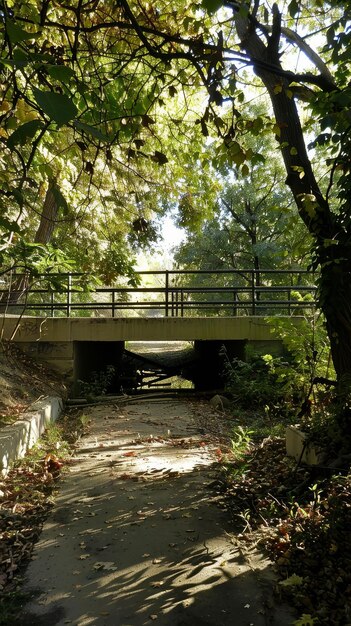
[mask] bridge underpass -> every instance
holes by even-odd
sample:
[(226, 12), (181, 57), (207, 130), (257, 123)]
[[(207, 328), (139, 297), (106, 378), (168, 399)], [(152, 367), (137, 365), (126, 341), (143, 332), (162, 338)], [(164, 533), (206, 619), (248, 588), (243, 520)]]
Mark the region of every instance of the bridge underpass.
[(245, 349), (246, 341), (242, 340), (232, 341), (204, 341), (198, 340), (193, 342), (183, 342), (179, 341), (171, 342), (128, 342), (125, 347), (122, 341), (117, 346), (114, 342), (94, 344), (94, 359), (91, 358), (92, 350), (92, 342), (76, 342), (74, 348), (75, 352), (74, 363), (74, 379), (77, 396), (81, 385), (76, 381), (89, 381), (97, 378), (97, 372), (108, 372), (112, 367), (112, 374), (107, 386), (108, 393), (124, 390), (130, 392), (147, 389), (151, 390), (168, 388), (177, 389), (183, 388), (200, 390), (217, 389), (222, 389), (224, 385), (224, 368), (226, 360), (232, 361), (234, 358), (245, 359)]

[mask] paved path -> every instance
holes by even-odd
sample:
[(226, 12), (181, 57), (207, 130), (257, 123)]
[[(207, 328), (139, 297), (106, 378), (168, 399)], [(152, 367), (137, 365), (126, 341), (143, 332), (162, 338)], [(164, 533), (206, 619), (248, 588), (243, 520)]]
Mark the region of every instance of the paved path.
[(210, 411), (210, 407), (179, 400), (139, 401), (132, 404), (98, 407), (91, 410), (90, 434), (81, 439), (74, 463), (61, 483), (54, 508), (45, 525), (27, 573), (25, 589), (33, 597), (19, 618), (18, 626), (96, 626), (241, 626), (274, 624), (284, 626), (292, 623), (293, 619), (284, 609), (272, 608), (268, 591), (272, 574), (267, 562), (256, 555), (251, 562), (244, 556), (224, 517), (224, 513), (216, 506), (215, 495), (209, 486), (215, 475), (216, 458), (214, 448), (204, 434), (200, 435), (194, 419), (195, 413)]

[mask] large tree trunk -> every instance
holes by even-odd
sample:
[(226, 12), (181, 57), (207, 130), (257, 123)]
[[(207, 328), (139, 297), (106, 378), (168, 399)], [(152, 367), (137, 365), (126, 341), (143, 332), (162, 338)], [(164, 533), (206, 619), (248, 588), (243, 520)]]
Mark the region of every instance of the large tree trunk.
[[(339, 391), (349, 392), (351, 388), (351, 274), (350, 269), (351, 259), (341, 260), (344, 255), (335, 243), (342, 242), (345, 235), (330, 208), (327, 200), (323, 195), (316, 180), (306, 148), (298, 110), (290, 86), (291, 78), (285, 78), (283, 71), (274, 73), (274, 67), (281, 71), (279, 51), (281, 28), (279, 12), (275, 5), (273, 9), (273, 26), (265, 44), (257, 34), (254, 24), (249, 18), (238, 13), (235, 17), (236, 28), (243, 48), (250, 57), (255, 72), (260, 78), (267, 89), (272, 105), (277, 127), (277, 140), (280, 144), (287, 175), (286, 183), (290, 187), (299, 211), (299, 215), (314, 238), (321, 272), (320, 287), (320, 304), (325, 316), (333, 361), (337, 376)], [(336, 88), (333, 83), (328, 83), (327, 77), (323, 77), (326, 92)], [(335, 245), (328, 245), (328, 241)]]
[(56, 187), (56, 181), (51, 181), (47, 190), (44, 202), (43, 209), (39, 225), (34, 239), (35, 243), (46, 244), (50, 242), (57, 220), (58, 206), (54, 191)]
[(326, 265), (321, 268), (321, 293), (322, 297), (321, 306), (325, 316), (328, 335), (330, 341), (332, 358), (337, 376), (339, 389), (341, 394), (345, 395), (351, 387), (351, 275), (349, 269), (340, 265), (332, 262), (330, 265)]
[[(51, 181), (47, 190), (41, 215), (39, 225), (34, 238), (34, 243), (46, 244), (50, 242), (55, 226), (57, 219), (58, 207), (54, 193), (54, 189), (56, 185), (56, 181)], [(2, 294), (0, 301), (0, 312), (8, 311), (11, 312), (12, 307), (17, 304), (22, 300), (21, 304), (25, 306), (25, 300), (23, 300), (30, 287), (32, 282), (31, 277), (30, 270), (26, 271), (25, 269), (19, 276), (14, 275), (13, 282), (10, 283), (7, 293)]]

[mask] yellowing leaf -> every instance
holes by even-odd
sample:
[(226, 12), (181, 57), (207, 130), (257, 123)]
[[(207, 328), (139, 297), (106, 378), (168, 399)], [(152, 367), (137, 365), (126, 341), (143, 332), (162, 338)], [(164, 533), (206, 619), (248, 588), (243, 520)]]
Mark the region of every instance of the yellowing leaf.
[(318, 204), (314, 195), (312, 194), (303, 194), (302, 199), (303, 205), (303, 209), (305, 210), (309, 217), (313, 219), (316, 215), (316, 209), (318, 206)]
[(279, 581), (279, 584), (284, 587), (299, 586), (303, 583), (304, 579), (296, 574), (292, 574), (292, 575), (283, 581)]
[(10, 110), (12, 105), (9, 102), (5, 100), (1, 103), (0, 107), (0, 111), (2, 111), (6, 112)]

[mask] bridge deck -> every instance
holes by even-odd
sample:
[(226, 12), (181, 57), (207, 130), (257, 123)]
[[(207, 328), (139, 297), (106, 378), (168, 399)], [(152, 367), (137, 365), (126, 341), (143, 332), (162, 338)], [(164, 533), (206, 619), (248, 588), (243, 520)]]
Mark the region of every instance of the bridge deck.
[[(13, 316), (0, 316), (4, 339), (12, 339), (16, 342), (63, 342), (86, 341), (100, 342), (105, 341), (137, 341), (218, 340), (238, 340), (265, 341), (274, 339), (271, 326), (265, 319), (259, 316), (232, 317), (162, 318), (51, 318), (23, 317), (19, 319)], [(297, 325), (302, 318), (297, 316), (292, 318)]]

